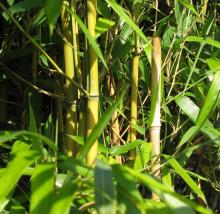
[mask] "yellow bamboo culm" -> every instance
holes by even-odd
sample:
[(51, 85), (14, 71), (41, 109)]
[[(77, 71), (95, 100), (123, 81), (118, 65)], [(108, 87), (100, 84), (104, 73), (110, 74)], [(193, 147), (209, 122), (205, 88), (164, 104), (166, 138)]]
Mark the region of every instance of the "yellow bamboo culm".
[[(74, 16), (71, 17), (72, 25), (72, 39), (73, 47), (74, 63), (74, 67), (75, 69), (77, 82), (79, 83), (82, 88), (84, 87), (82, 81), (83, 75), (82, 73), (81, 62), (80, 58), (78, 54), (79, 50), (79, 46), (78, 29), (78, 25), (74, 17)], [(86, 111), (85, 104), (84, 100), (85, 100), (84, 96), (79, 90), (78, 92), (78, 99), (80, 106), (79, 110), (78, 133), (80, 136), (85, 137), (86, 134), (84, 133), (86, 132), (85, 127), (85, 117)], [(73, 12), (76, 12), (77, 5), (77, 1), (73, 0), (70, 2), (72, 2), (71, 4)]]
[[(98, 59), (95, 51), (89, 44), (88, 48), (89, 76), (89, 93), (88, 102), (87, 123), (87, 136), (89, 135), (97, 123), (98, 122), (99, 104), (99, 91), (98, 70)], [(88, 29), (92, 36), (95, 38), (96, 14), (96, 0), (87, 0), (87, 21)], [(88, 153), (87, 158), (87, 163), (89, 166), (93, 166), (97, 157), (98, 151), (98, 140), (95, 141), (95, 142)]]
[[(70, 17), (67, 10), (66, 11), (66, 7), (69, 7), (69, 1), (64, 0), (63, 2), (63, 6), (61, 14), (63, 33), (65, 37), (64, 42), (64, 56), (65, 72), (67, 76), (71, 79), (74, 79), (74, 71), (73, 50), (71, 46), (72, 44), (71, 30), (71, 26)], [(76, 90), (72, 83), (68, 80), (66, 80), (65, 89), (65, 94), (67, 99), (66, 118), (66, 134), (75, 135), (76, 135), (77, 126), (77, 122), (76, 101)], [(67, 156), (72, 157), (70, 156), (75, 156), (77, 153), (77, 146), (75, 142), (71, 139), (68, 137), (66, 137), (65, 140), (67, 148)]]
[[(160, 38), (158, 37), (154, 37), (152, 41), (152, 45), (153, 49), (152, 54), (151, 83), (151, 90), (152, 98), (153, 96), (157, 98), (156, 103), (151, 104), (151, 112), (154, 112), (152, 123), (150, 129), (150, 142), (152, 142), (152, 154), (153, 156), (151, 164), (152, 164), (152, 173), (157, 179), (161, 179), (160, 164), (160, 130), (161, 126), (160, 117), (161, 88), (160, 84), (161, 78), (161, 45)], [(159, 200), (158, 196), (154, 193), (152, 193), (152, 199), (157, 200)]]
[[(137, 109), (138, 91), (138, 85), (139, 67), (139, 38), (136, 32), (134, 32), (135, 44), (134, 53), (132, 61), (132, 74), (131, 93), (131, 102), (130, 119), (131, 123), (130, 134), (130, 142), (136, 140), (136, 129), (133, 125), (134, 123), (134, 126), (137, 122)], [(133, 19), (136, 23), (138, 23), (139, 9), (138, 3), (137, 2), (134, 6), (134, 10)], [(136, 155), (134, 150), (132, 150), (130, 154), (130, 159), (133, 160), (134, 160)]]

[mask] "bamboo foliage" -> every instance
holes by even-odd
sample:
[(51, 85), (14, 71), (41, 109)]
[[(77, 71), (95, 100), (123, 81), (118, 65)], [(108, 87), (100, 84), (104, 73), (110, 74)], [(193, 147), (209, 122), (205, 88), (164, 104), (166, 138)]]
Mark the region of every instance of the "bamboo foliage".
[[(95, 51), (89, 44), (88, 48), (88, 52), (89, 76), (89, 95), (88, 100), (87, 131), (87, 136), (89, 135), (97, 123), (98, 122), (99, 106), (99, 91), (98, 70), (98, 59)], [(90, 33), (94, 38), (95, 36), (96, 16), (96, 0), (87, 0), (87, 21), (88, 29)], [(89, 152), (87, 156), (87, 162), (89, 166), (93, 165), (96, 159), (98, 151), (98, 140), (96, 140)]]
[[(161, 73), (161, 47), (160, 38), (155, 36), (152, 40), (152, 45), (153, 49), (152, 54), (151, 83), (151, 91), (152, 97), (156, 97), (156, 102), (153, 98), (152, 101), (151, 108), (151, 112), (153, 112), (153, 118), (152, 123), (150, 129), (150, 141), (153, 144), (152, 149), (153, 158), (152, 159), (152, 169), (151, 169), (153, 174), (156, 178), (160, 179), (161, 175), (160, 168), (160, 156), (159, 158), (160, 152), (160, 129), (161, 125), (160, 118), (160, 103), (161, 91), (160, 87)], [(158, 195), (152, 194), (152, 198), (154, 199), (158, 199)]]
[[(131, 90), (131, 100), (130, 119), (131, 123), (130, 134), (130, 142), (136, 140), (136, 128), (132, 125), (135, 125), (137, 122), (137, 110), (138, 92), (138, 85), (139, 67), (139, 38), (136, 32), (134, 32), (134, 38), (135, 42), (134, 53), (132, 61), (132, 71)], [(134, 6), (133, 19), (136, 23), (138, 23), (139, 11), (139, 6), (137, 2)], [(135, 151), (132, 151), (130, 157), (131, 159), (135, 159)]]
[[(69, 1), (63, 1), (63, 6), (61, 14), (63, 33), (65, 37), (64, 44), (63, 43), (64, 49), (64, 56), (65, 72), (68, 77), (73, 80), (75, 75), (74, 64), (73, 47), (72, 49), (71, 24), (70, 17), (65, 7), (69, 7)], [(76, 135), (77, 131), (77, 126), (76, 95), (76, 90), (73, 84), (68, 80), (66, 80), (65, 88), (65, 92), (67, 100), (66, 115), (66, 134)], [(69, 156), (73, 156), (77, 154), (77, 150), (76, 145), (73, 140), (68, 137), (65, 138), (67, 149), (67, 155)]]

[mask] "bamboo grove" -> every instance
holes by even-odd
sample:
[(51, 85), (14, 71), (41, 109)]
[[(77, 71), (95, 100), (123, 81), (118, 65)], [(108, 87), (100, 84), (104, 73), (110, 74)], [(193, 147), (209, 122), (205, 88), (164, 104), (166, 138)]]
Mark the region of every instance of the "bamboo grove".
[(0, 175), (0, 213), (58, 214), (63, 213), (134, 214), (145, 213), (219, 213), (220, 161), (219, 93), (220, 89), (220, 4), (216, 1), (169, 0), (165, 1), (123, 0), (1, 0), (0, 5)]

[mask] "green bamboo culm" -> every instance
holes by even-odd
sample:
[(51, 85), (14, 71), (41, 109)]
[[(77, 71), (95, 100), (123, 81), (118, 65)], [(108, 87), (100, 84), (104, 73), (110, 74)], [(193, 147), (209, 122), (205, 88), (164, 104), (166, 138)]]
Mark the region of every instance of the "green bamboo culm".
[[(139, 66), (139, 38), (136, 32), (134, 32), (134, 39), (135, 43), (133, 56), (132, 61), (132, 72), (131, 91), (131, 100), (130, 119), (131, 123), (130, 130), (130, 142), (135, 141), (136, 139), (136, 130), (134, 126), (137, 122), (137, 110), (138, 90), (138, 86)], [(134, 6), (133, 15), (133, 21), (137, 24), (138, 24), (139, 10), (139, 5), (137, 2)], [(134, 160), (135, 158), (135, 152), (133, 149), (130, 154), (130, 159)]]
[[(69, 14), (66, 8), (70, 6), (69, 1), (64, 0), (62, 9), (61, 14), (63, 32), (64, 38), (65, 36), (63, 47), (64, 45), (64, 58), (65, 72), (68, 77), (73, 80), (75, 75), (74, 66), (74, 60), (72, 44), (72, 32), (71, 19)], [(77, 133), (77, 118), (76, 97), (76, 89), (72, 83), (67, 79), (66, 78), (65, 89), (65, 93), (67, 102), (66, 105), (66, 113), (65, 130), (66, 134), (72, 135), (76, 135)], [(66, 143), (67, 149), (67, 156), (72, 157), (70, 156), (75, 156), (77, 153), (77, 144), (71, 139), (68, 136), (64, 138)]]
[[(98, 59), (95, 51), (89, 44), (88, 48), (88, 52), (89, 76), (89, 93), (88, 102), (87, 123), (87, 136), (89, 135), (97, 123), (98, 122), (99, 106), (99, 91), (98, 70)], [(95, 38), (96, 14), (96, 0), (87, 0), (87, 21), (88, 29), (91, 35)], [(95, 162), (98, 152), (98, 140), (96, 140), (88, 153), (87, 158), (87, 163), (89, 166), (93, 166)]]
[[(151, 169), (152, 173), (157, 179), (161, 179), (160, 162), (160, 133), (161, 123), (160, 119), (161, 93), (161, 88), (160, 84), (161, 78), (161, 45), (160, 38), (155, 36), (152, 40), (152, 45), (153, 49), (152, 53), (151, 74), (151, 91), (152, 97), (156, 97), (155, 102), (152, 98), (151, 108), (151, 112), (153, 112), (153, 118), (152, 123), (150, 129), (150, 141), (152, 144), (152, 155), (154, 156), (151, 161), (151, 165), (152, 165)], [(158, 196), (154, 193), (152, 193), (152, 199), (157, 200), (159, 200)]]

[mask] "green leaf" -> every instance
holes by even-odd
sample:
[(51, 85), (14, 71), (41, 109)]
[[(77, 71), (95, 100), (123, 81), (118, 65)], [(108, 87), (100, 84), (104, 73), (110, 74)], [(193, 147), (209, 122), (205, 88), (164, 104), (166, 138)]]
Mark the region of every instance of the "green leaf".
[(95, 171), (95, 199), (97, 212), (100, 214), (112, 214), (116, 213), (116, 211), (115, 190), (112, 178), (112, 170), (110, 166), (102, 161), (98, 159), (96, 162)]
[(122, 99), (123, 98), (126, 91), (127, 90), (125, 90), (120, 97), (116, 100), (114, 104), (106, 110), (95, 127), (94, 128), (91, 133), (87, 138), (85, 144), (85, 145), (82, 149), (79, 155), (79, 157), (81, 160), (85, 158), (88, 152), (89, 151), (93, 144), (103, 132), (103, 131), (108, 123), (111, 119), (113, 114), (120, 104)]
[(76, 186), (77, 188), (76, 181), (78, 180), (68, 179), (68, 181), (64, 183), (64, 184), (61, 189), (60, 189), (56, 198), (53, 204), (52, 205), (51, 209), (49, 213), (52, 214), (60, 214), (60, 213), (62, 209), (62, 213), (67, 214), (71, 212), (69, 212), (72, 204), (73, 199), (77, 189)]
[(136, 141), (132, 141), (132, 142), (125, 145), (111, 147), (109, 150), (109, 154), (114, 156), (115, 155), (120, 155), (126, 153), (131, 150), (134, 149), (143, 144), (147, 142), (140, 140), (134, 140)]
[(136, 149), (136, 156), (134, 164), (134, 167), (132, 167), (136, 170), (140, 170), (143, 169), (148, 162), (149, 162), (151, 155), (152, 148), (152, 144), (150, 143), (146, 143), (146, 142), (144, 143)]
[(117, 191), (118, 197), (117, 201), (119, 204), (120, 210), (126, 209), (124, 210), (127, 210), (121, 213), (127, 213), (131, 214), (134, 213), (141, 214), (139, 204), (143, 203), (143, 200), (139, 191), (138, 191), (136, 183), (132, 176), (129, 175), (124, 168), (119, 165), (114, 164), (112, 167), (114, 176), (117, 182)]
[(199, 112), (199, 114), (196, 123), (196, 127), (197, 125), (200, 129), (205, 122), (210, 114), (214, 109), (214, 107), (216, 103), (218, 96), (219, 98), (220, 86), (220, 70), (218, 70), (215, 74), (214, 79), (209, 89), (208, 93), (206, 97), (203, 105)]
[[(168, 202), (169, 207), (174, 209), (172, 209), (176, 214), (175, 209), (175, 201), (178, 201), (182, 202), (182, 207), (184, 204), (184, 210), (190, 211), (190, 213), (194, 213), (192, 209), (195, 209), (197, 212), (206, 214), (210, 214), (214, 213), (212, 211), (197, 204), (192, 201), (185, 198), (175, 192), (170, 188), (167, 186), (160, 183), (160, 182), (153, 178), (149, 175), (141, 173), (138, 171), (125, 167), (128, 174), (128, 175), (133, 176), (136, 178), (150, 189), (156, 193), (160, 197), (164, 199), (167, 204)], [(164, 197), (164, 193), (169, 194), (170, 196), (174, 196), (172, 198), (172, 200), (167, 201)], [(171, 205), (172, 202), (172, 207)]]
[(78, 24), (81, 29), (85, 35), (89, 42), (92, 47), (102, 62), (107, 69), (107, 65), (104, 58), (100, 48), (99, 47), (95, 39), (88, 30), (87, 28), (79, 17), (79, 16), (76, 15), (73, 11), (68, 8), (67, 7), (68, 12), (73, 16), (74, 16), (74, 17)]
[(132, 20), (124, 11), (122, 7), (113, 0), (106, 0), (106, 1), (118, 15), (120, 17), (140, 36), (140, 38), (142, 38), (145, 43), (149, 43), (149, 42), (147, 38), (141, 30)]
[(30, 0), (24, 0), (22, 1), (12, 5), (8, 10), (12, 13), (23, 12), (24, 12), (31, 9), (43, 6), (45, 1), (46, 0), (36, 0), (38, 1)]
[(196, 15), (199, 16), (198, 12), (196, 11), (193, 5), (194, 4), (192, 4), (185, 0), (178, 0), (181, 4), (187, 8)]
[(144, 135), (146, 130), (145, 129), (144, 127), (140, 126), (135, 123), (132, 123), (131, 126), (135, 128), (137, 132), (141, 134), (142, 135)]
[[(206, 97), (203, 105), (199, 112), (199, 114), (197, 118), (195, 126), (192, 127), (185, 133), (178, 146), (179, 147), (186, 143), (186, 142), (194, 137), (202, 127), (205, 123), (207, 120), (209, 115), (213, 110), (217, 100), (219, 96), (220, 88), (220, 71), (217, 71), (214, 77), (214, 79), (213, 81)], [(219, 137), (219, 136), (213, 140), (216, 141)]]
[(56, 23), (60, 15), (61, 11), (62, 4), (62, 0), (45, 0), (45, 13), (48, 20), (50, 32), (51, 36), (53, 31), (54, 26)]
[(188, 36), (185, 41), (192, 42), (197, 42), (207, 44), (217, 48), (220, 48), (220, 42), (212, 39), (213, 38), (209, 38), (194, 36)]
[(182, 178), (188, 185), (202, 200), (207, 203), (204, 195), (200, 188), (192, 179), (182, 167), (175, 159), (175, 158), (172, 157), (167, 155), (163, 155), (166, 159), (167, 161), (175, 171), (175, 172), (179, 174)]
[(171, 214), (172, 212), (172, 210), (163, 202), (153, 200), (149, 199), (145, 199), (144, 202), (143, 206), (145, 207), (148, 214)]
[[(191, 99), (185, 96), (181, 95), (180, 95), (176, 97), (175, 100), (177, 104), (190, 119), (195, 124), (200, 110), (198, 106), (193, 103)], [(201, 128), (200, 130), (212, 140), (219, 145), (220, 143), (219, 139), (218, 141), (220, 134), (216, 129), (215, 130), (212, 124), (209, 120), (206, 120), (204, 124)], [(178, 147), (182, 146), (183, 144), (187, 142), (187, 140), (191, 138), (192, 135), (193, 137), (193, 131), (197, 131), (196, 128), (191, 128), (193, 129), (189, 130), (188, 131), (182, 139)]]
[(55, 177), (54, 175), (55, 167), (54, 163), (48, 163), (44, 164), (38, 164), (36, 168), (31, 179), (31, 193), (30, 212), (33, 214), (37, 214), (41, 213), (44, 214), (48, 214), (53, 203), (54, 197), (54, 185)]
[(71, 171), (77, 174), (84, 176), (94, 176), (93, 170), (92, 170), (86, 165), (77, 160), (72, 158), (68, 158), (68, 159), (61, 161), (58, 162), (58, 167), (59, 169)]
[(181, 139), (180, 143), (179, 143), (177, 148), (179, 148), (183, 145), (190, 140), (192, 140), (193, 137), (198, 133), (199, 129), (199, 127), (195, 126), (193, 126), (189, 129), (188, 129)]
[(26, 142), (22, 140), (16, 140), (13, 145), (12, 148), (11, 153), (10, 151), (10, 155), (17, 155), (15, 154), (23, 151), (26, 151), (30, 149), (31, 144), (29, 144)]
[(95, 29), (96, 33), (96, 38), (97, 38), (103, 34), (103, 33), (107, 31), (116, 24), (114, 23), (116, 22), (110, 21), (112, 20), (102, 18), (98, 18)]
[(210, 69), (213, 70), (219, 69), (220, 65), (220, 59), (216, 58), (210, 58), (206, 60), (207, 63)]
[(1, 185), (0, 192), (0, 201), (3, 201), (9, 194), (15, 186), (20, 178), (22, 176), (25, 169), (25, 168), (29, 166), (40, 157), (39, 153), (38, 153), (31, 151), (23, 151), (25, 152), (20, 152), (16, 154), (14, 158), (9, 162), (5, 170), (3, 175), (0, 178), (0, 183), (5, 185)]
[(0, 135), (0, 145), (2, 145), (6, 142), (11, 140), (16, 139), (21, 136), (23, 135), (29, 137), (30, 141), (32, 138), (30, 137), (35, 137), (40, 139), (38, 140), (42, 140), (45, 143), (52, 149), (55, 151), (57, 150), (57, 148), (53, 141), (52, 141), (48, 138), (44, 136), (37, 133), (27, 131), (23, 130), (22, 131), (12, 132), (4, 132), (4, 133)]

